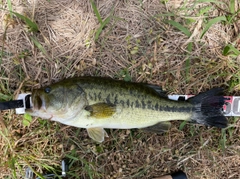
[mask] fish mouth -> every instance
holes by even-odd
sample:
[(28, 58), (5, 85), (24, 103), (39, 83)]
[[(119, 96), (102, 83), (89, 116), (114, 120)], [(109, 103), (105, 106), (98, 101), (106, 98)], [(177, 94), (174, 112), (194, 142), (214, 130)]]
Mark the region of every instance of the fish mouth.
[(46, 110), (45, 106), (45, 102), (43, 98), (40, 96), (35, 94), (34, 96), (33, 94), (33, 108), (34, 110), (38, 110), (42, 109)]

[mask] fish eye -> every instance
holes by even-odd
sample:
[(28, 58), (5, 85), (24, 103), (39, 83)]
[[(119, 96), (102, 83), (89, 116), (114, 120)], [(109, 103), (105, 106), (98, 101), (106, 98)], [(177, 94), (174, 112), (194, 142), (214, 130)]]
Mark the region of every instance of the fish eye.
[(49, 93), (51, 90), (51, 88), (49, 87), (47, 87), (43, 90), (47, 93)]

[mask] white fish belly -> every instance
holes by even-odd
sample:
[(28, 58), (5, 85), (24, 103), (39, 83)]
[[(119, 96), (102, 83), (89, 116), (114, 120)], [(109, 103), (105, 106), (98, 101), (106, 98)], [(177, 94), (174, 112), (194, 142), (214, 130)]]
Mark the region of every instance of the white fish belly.
[(151, 126), (159, 122), (169, 121), (174, 120), (189, 120), (191, 116), (191, 113), (178, 112), (158, 111), (151, 110), (145, 109), (140, 109), (136, 108), (136, 109), (127, 108), (107, 119), (103, 119), (102, 122), (98, 121), (102, 126), (104, 128), (126, 129), (137, 128), (142, 128), (146, 127)]
[(135, 109), (129, 108), (118, 108), (116, 113), (113, 116), (105, 118), (100, 118), (102, 119), (91, 117), (87, 111), (84, 112), (72, 119), (63, 121), (58, 121), (60, 122), (67, 125), (83, 128), (90, 128), (99, 127), (103, 128), (122, 129), (142, 128), (146, 127), (151, 126), (159, 122), (169, 121), (174, 120), (186, 120), (190, 119), (192, 113), (180, 112), (156, 111), (153, 110), (136, 108)]

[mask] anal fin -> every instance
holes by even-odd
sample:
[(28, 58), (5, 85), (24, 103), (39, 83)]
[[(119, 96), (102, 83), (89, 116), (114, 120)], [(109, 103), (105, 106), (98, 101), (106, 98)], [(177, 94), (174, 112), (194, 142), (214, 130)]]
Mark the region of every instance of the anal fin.
[(169, 122), (160, 122), (156, 124), (155, 125), (144, 128), (141, 128), (143, 131), (148, 132), (158, 133), (159, 134), (167, 132), (170, 128), (171, 127), (171, 123)]

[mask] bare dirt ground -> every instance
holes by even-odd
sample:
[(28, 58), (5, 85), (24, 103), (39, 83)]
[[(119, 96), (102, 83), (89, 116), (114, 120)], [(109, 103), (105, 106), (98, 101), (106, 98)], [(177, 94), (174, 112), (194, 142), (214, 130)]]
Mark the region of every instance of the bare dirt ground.
[[(9, 100), (19, 93), (28, 91), (69, 77), (86, 75), (95, 76), (102, 76), (125, 80), (148, 83), (158, 85), (170, 93), (181, 94), (195, 94), (217, 86), (223, 87), (228, 95), (240, 95), (239, 74), (240, 61), (237, 55), (222, 55), (224, 47), (229, 44), (234, 44), (239, 51), (239, 36), (240, 24), (238, 20), (233, 23), (225, 23), (221, 22), (213, 24), (201, 39), (201, 33), (210, 19), (220, 16), (230, 16), (228, 9), (228, 0), (217, 5), (209, 2), (172, 0), (166, 1), (148, 0), (116, 1), (112, 0), (100, 1), (94, 1), (102, 20), (107, 22), (101, 30), (101, 24), (93, 10), (91, 1), (85, 0), (37, 0), (33, 1), (11, 0), (12, 10), (29, 18), (38, 25), (39, 32), (30, 32), (26, 24), (20, 19), (16, 17), (10, 18), (7, 10), (0, 10), (0, 44), (1, 50), (0, 73), (0, 100)], [(170, 131), (162, 135), (146, 133), (139, 130), (108, 130), (109, 136), (103, 144), (97, 144), (90, 139), (84, 129), (79, 129), (35, 118), (28, 127), (23, 125), (23, 116), (15, 115), (13, 111), (3, 111), (0, 117), (1, 124), (0, 147), (0, 178), (22, 178), (25, 168), (30, 165), (35, 172), (43, 173), (48, 170), (59, 169), (62, 157), (70, 160), (69, 178), (154, 178), (180, 169), (187, 173), (189, 179), (217, 179), (222, 178), (236, 179), (240, 178), (239, 168), (240, 164), (240, 121), (236, 118), (229, 118), (230, 127), (225, 130), (187, 124), (180, 130), (181, 122), (174, 122)], [(168, 19), (180, 23), (192, 33), (188, 36), (168, 23)], [(7, 1), (0, 1), (1, 8), (8, 9)], [(235, 1), (235, 11), (240, 9), (239, 2)]]

